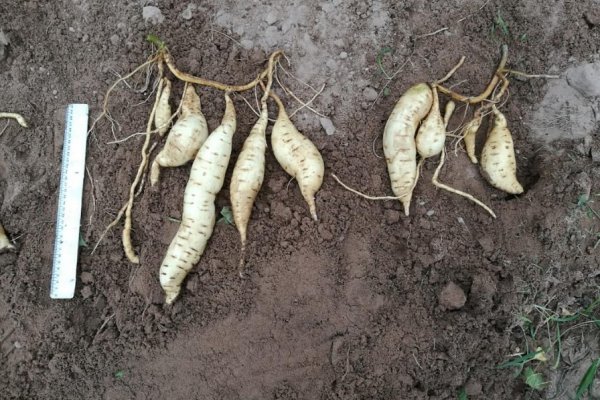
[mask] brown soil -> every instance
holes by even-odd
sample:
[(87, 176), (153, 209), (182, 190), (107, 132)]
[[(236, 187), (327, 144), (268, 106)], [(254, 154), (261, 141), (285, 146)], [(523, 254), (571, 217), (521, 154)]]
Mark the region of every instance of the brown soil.
[[(234, 227), (220, 223), (174, 307), (164, 307), (156, 270), (177, 226), (169, 217), (180, 218), (181, 199), (189, 167), (165, 171), (159, 188), (146, 188), (135, 204), (133, 238), (142, 260), (139, 268), (128, 263), (121, 248), (119, 228), (111, 232), (95, 254), (82, 247), (76, 297), (68, 301), (51, 300), (48, 295), (65, 105), (76, 101), (90, 104), (94, 117), (99, 112), (104, 92), (117, 76), (133, 69), (151, 53), (143, 37), (153, 31), (166, 41), (183, 70), (222, 81), (245, 82), (253, 79), (270, 51), (283, 47), (291, 61), (290, 71), (316, 88), (327, 87), (313, 105), (333, 121), (337, 131), (328, 137), (314, 114), (304, 109), (292, 119), (321, 149), (328, 172), (336, 172), (344, 181), (374, 195), (391, 193), (379, 141), (374, 142), (400, 93), (413, 83), (440, 77), (464, 54), (469, 60), (453, 79), (463, 93), (481, 91), (496, 65), (500, 42), (509, 43), (511, 67), (534, 73), (564, 73), (568, 68), (599, 61), (600, 33), (596, 1), (464, 1), (434, 2), (377, 0), (347, 1), (286, 0), (270, 6), (232, 0), (191, 3), (168, 0), (151, 2), (161, 10), (166, 20), (157, 26), (143, 20), (142, 6), (149, 2), (7, 0), (0, 2), (0, 27), (11, 42), (0, 59), (0, 109), (24, 113), (33, 127), (27, 131), (11, 122), (0, 138), (0, 219), (18, 246), (18, 251), (0, 255), (0, 397), (38, 399), (454, 399), (464, 389), (471, 399), (571, 398), (590, 361), (599, 358), (598, 329), (591, 323), (566, 332), (558, 370), (536, 361), (530, 364), (550, 382), (545, 390), (533, 391), (510, 369), (496, 368), (515, 354), (541, 345), (555, 361), (547, 335), (524, 330), (524, 315), (536, 324), (541, 320), (535, 304), (553, 311), (582, 309), (599, 297), (600, 221), (587, 207), (600, 211), (599, 97), (574, 94), (594, 119), (580, 130), (552, 143), (528, 126), (549, 88), (545, 80), (513, 80), (505, 110), (516, 142), (519, 178), (527, 190), (522, 196), (507, 196), (489, 187), (462, 151), (450, 152), (441, 180), (474, 194), (495, 209), (497, 221), (463, 198), (436, 190), (429, 183), (436, 161), (426, 162), (409, 217), (402, 216), (399, 202), (368, 202), (345, 191), (328, 175), (318, 196), (319, 223), (311, 221), (299, 191), (269, 153), (265, 181), (252, 216), (248, 254), (249, 278), (237, 278), (238, 236)], [(86, 179), (81, 237), (94, 244), (123, 202), (139, 161), (140, 137), (113, 146), (110, 126), (104, 122), (90, 137), (87, 161), (92, 180)], [(144, 129), (150, 91), (141, 94), (122, 86), (110, 100), (119, 138)], [(211, 128), (218, 124), (224, 103), (220, 92), (202, 89), (203, 109)], [(238, 96), (238, 133), (235, 140), (234, 159), (256, 117)], [(408, 60), (402, 72), (389, 83), (376, 64), (376, 55), (385, 47), (395, 50), (382, 58), (386, 71), (394, 71)], [(305, 100), (314, 93), (288, 76), (285, 81)], [(216, 203), (218, 208), (228, 205), (228, 180)], [(371, 88), (380, 93), (387, 82), (390, 92), (373, 102)], [(137, 76), (130, 84), (142, 85), (144, 76)], [(451, 125), (461, 123), (458, 111)], [(449, 29), (426, 37), (443, 26)], [(287, 97), (291, 111), (297, 105)]]

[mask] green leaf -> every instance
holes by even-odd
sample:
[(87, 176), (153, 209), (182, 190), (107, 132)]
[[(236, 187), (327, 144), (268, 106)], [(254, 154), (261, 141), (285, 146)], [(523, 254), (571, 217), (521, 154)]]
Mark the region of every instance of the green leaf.
[(542, 375), (542, 374), (535, 372), (531, 367), (527, 367), (523, 373), (523, 377), (527, 385), (533, 389), (538, 391), (543, 389), (546, 384)]
[(153, 34), (148, 34), (146, 38), (147, 41), (157, 46), (159, 50), (164, 48), (165, 46), (166, 48), (165, 44), (157, 35)]
[(383, 95), (386, 96), (388, 96), (390, 93), (390, 89), (389, 87), (385, 87), (383, 91)]
[(458, 394), (458, 400), (468, 400), (468, 397), (465, 388), (461, 388)]
[(229, 206), (226, 206), (221, 209), (220, 213), (221, 217), (218, 221), (218, 223), (224, 223), (229, 225), (233, 225), (233, 216), (231, 210)]
[(123, 378), (125, 374), (123, 370), (119, 370), (114, 373), (114, 377), (118, 379), (123, 379)]
[(509, 29), (508, 25), (503, 18), (500, 13), (500, 11), (498, 11), (497, 16), (495, 20), (496, 25), (499, 27), (505, 37), (509, 35)]
[(592, 385), (595, 379), (598, 369), (600, 366), (600, 358), (593, 362), (584, 375), (577, 389), (575, 400), (581, 400), (583, 395), (588, 392)]
[(79, 239), (79, 247), (87, 248), (88, 246), (88, 244), (82, 236), (80, 234)]
[(577, 206), (580, 207), (586, 206), (589, 200), (589, 196), (588, 196), (585, 194), (581, 194), (578, 198), (577, 202)]
[(501, 369), (512, 367), (522, 367), (526, 363), (536, 358), (538, 354), (543, 352), (543, 349), (539, 348), (534, 352), (530, 352), (514, 359), (506, 362), (502, 364), (496, 368)]

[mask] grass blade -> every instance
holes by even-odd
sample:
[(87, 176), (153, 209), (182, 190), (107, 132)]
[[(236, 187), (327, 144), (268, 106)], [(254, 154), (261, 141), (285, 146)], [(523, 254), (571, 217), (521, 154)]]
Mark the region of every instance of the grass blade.
[(513, 367), (521, 367), (526, 363), (534, 359), (538, 354), (544, 352), (542, 351), (544, 350), (540, 349), (534, 352), (530, 352), (524, 355), (518, 357), (512, 360), (506, 362), (502, 364), (497, 367), (499, 369), (503, 369)]
[(600, 358), (593, 362), (584, 375), (577, 389), (576, 394), (575, 400), (581, 400), (583, 395), (588, 391), (593, 383), (599, 367), (600, 367)]

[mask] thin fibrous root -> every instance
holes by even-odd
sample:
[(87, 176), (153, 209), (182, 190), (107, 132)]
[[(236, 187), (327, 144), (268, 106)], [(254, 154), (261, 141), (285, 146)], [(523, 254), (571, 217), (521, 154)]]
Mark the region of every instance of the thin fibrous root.
[(318, 111), (310, 105), (323, 90), (325, 87), (324, 83), (321, 89), (316, 91), (315, 95), (307, 102), (302, 101), (295, 93), (284, 84), (280, 80), (276, 72), (274, 76), (278, 84), (283, 89), (285, 93), (289, 95), (302, 105), (292, 113), (290, 117), (294, 115), (299, 111), (304, 108), (306, 108), (315, 114), (321, 117), (327, 117)]
[[(135, 193), (135, 197), (138, 197), (141, 193), (143, 189), (147, 174), (147, 168), (144, 172), (139, 185), (137, 192)], [(158, 144), (158, 142), (154, 142), (148, 151), (148, 156), (153, 153)]]
[(398, 196), (371, 196), (363, 193), (357, 190), (352, 188), (341, 181), (335, 174), (331, 173), (331, 175), (343, 188), (364, 198), (370, 200), (398, 200), (405, 196), (406, 195)]
[[(179, 70), (176, 66), (172, 55), (164, 48), (161, 53), (162, 58), (169, 69), (178, 79), (186, 82), (210, 87), (227, 92), (242, 92), (256, 87), (268, 74), (268, 68), (263, 71), (255, 80), (243, 85), (234, 85), (224, 84), (219, 82), (206, 79), (189, 74)], [(275, 51), (278, 56), (284, 53), (279, 50)]]
[(504, 73), (519, 76), (525, 78), (532, 78), (551, 79), (559, 79), (560, 75), (538, 74), (529, 74), (519, 71), (508, 69), (504, 69), (500, 72)]
[(9, 118), (14, 119), (23, 127), (27, 128), (29, 126), (28, 125), (24, 117), (19, 114), (15, 113), (4, 112), (0, 112), (0, 118)]
[[(308, 108), (310, 109), (316, 114), (320, 116), (323, 116), (323, 114), (318, 112), (311, 108), (310, 108), (310, 104), (322, 93), (325, 87), (324, 83), (316, 94), (310, 99), (305, 103), (301, 101), (300, 101), (302, 105), (300, 106), (292, 112), (289, 116), (291, 118), (297, 113), (303, 109), (304, 108)], [(291, 90), (288, 92), (293, 93)]]
[[(122, 139), (115, 140), (107, 142), (106, 144), (117, 144), (125, 142), (137, 136), (143, 136), (141, 135), (147, 136), (148, 132), (144, 131), (145, 132), (137, 132), (130, 135)], [(177, 116), (181, 113), (182, 102), (180, 102), (176, 110), (167, 121), (167, 124), (171, 124)], [(149, 132), (149, 133), (154, 134), (159, 132), (159, 128), (155, 128)], [(184, 87), (183, 91), (184, 93), (187, 86), (187, 82)], [(156, 95), (160, 97), (159, 93)]]
[(158, 61), (159, 59), (159, 55), (154, 55), (145, 62), (136, 68), (131, 72), (125, 76), (121, 77), (111, 85), (104, 96), (104, 99), (102, 107), (102, 112), (95, 118), (90, 127), (88, 131), (88, 134), (93, 131), (97, 123), (104, 117), (109, 117), (108, 106), (109, 98), (111, 93), (116, 87), (119, 83), (125, 81), (138, 72), (144, 68)]
[(162, 68), (159, 67), (159, 85), (156, 98), (147, 123), (146, 132), (146, 138), (142, 147), (141, 154), (142, 158), (135, 178), (129, 190), (129, 199), (125, 211), (125, 220), (122, 235), (122, 243), (127, 257), (132, 263), (139, 264), (139, 258), (134, 249), (131, 241), (132, 213), (133, 203), (136, 192), (137, 185), (139, 184), (147, 168), (149, 159), (149, 153), (148, 148), (150, 143), (152, 126), (154, 119), (154, 115), (159, 102), (163, 82), (162, 77)]
[(110, 224), (106, 227), (93, 248), (90, 254), (94, 254), (97, 248), (102, 241), (103, 239), (110, 230), (111, 229), (119, 223), (129, 203), (125, 203), (122, 207), (117, 214), (117, 215)]
[(451, 187), (440, 182), (438, 178), (442, 167), (445, 161), (445, 147), (442, 151), (439, 164), (436, 169), (434, 173), (432, 178), (432, 182), (436, 187), (464, 197), (472, 201), (478, 205), (483, 208), (494, 218), (496, 218), (495, 213), (489, 207), (479, 200), (473, 196), (467, 193)]
[(464, 62), (466, 58), (465, 56), (462, 56), (458, 63), (442, 78), (433, 82), (433, 85), (438, 85), (446, 81), (461, 67)]
[(462, 95), (451, 90), (441, 85), (436, 85), (439, 91), (449, 96), (454, 100), (469, 104), (476, 104), (481, 102), (488, 98), (498, 83), (499, 79), (499, 74), (503, 71), (507, 61), (508, 51), (507, 45), (503, 45), (501, 59), (497, 69), (488, 85), (484, 91), (479, 95), (474, 97), (470, 97)]

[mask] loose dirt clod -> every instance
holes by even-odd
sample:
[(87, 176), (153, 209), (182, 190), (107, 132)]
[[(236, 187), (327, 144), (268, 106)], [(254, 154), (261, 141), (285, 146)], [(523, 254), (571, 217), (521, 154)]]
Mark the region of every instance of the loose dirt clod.
[(453, 282), (449, 282), (441, 291), (439, 297), (439, 304), (443, 309), (450, 310), (456, 310), (460, 309), (465, 305), (467, 298), (463, 290), (457, 285)]

